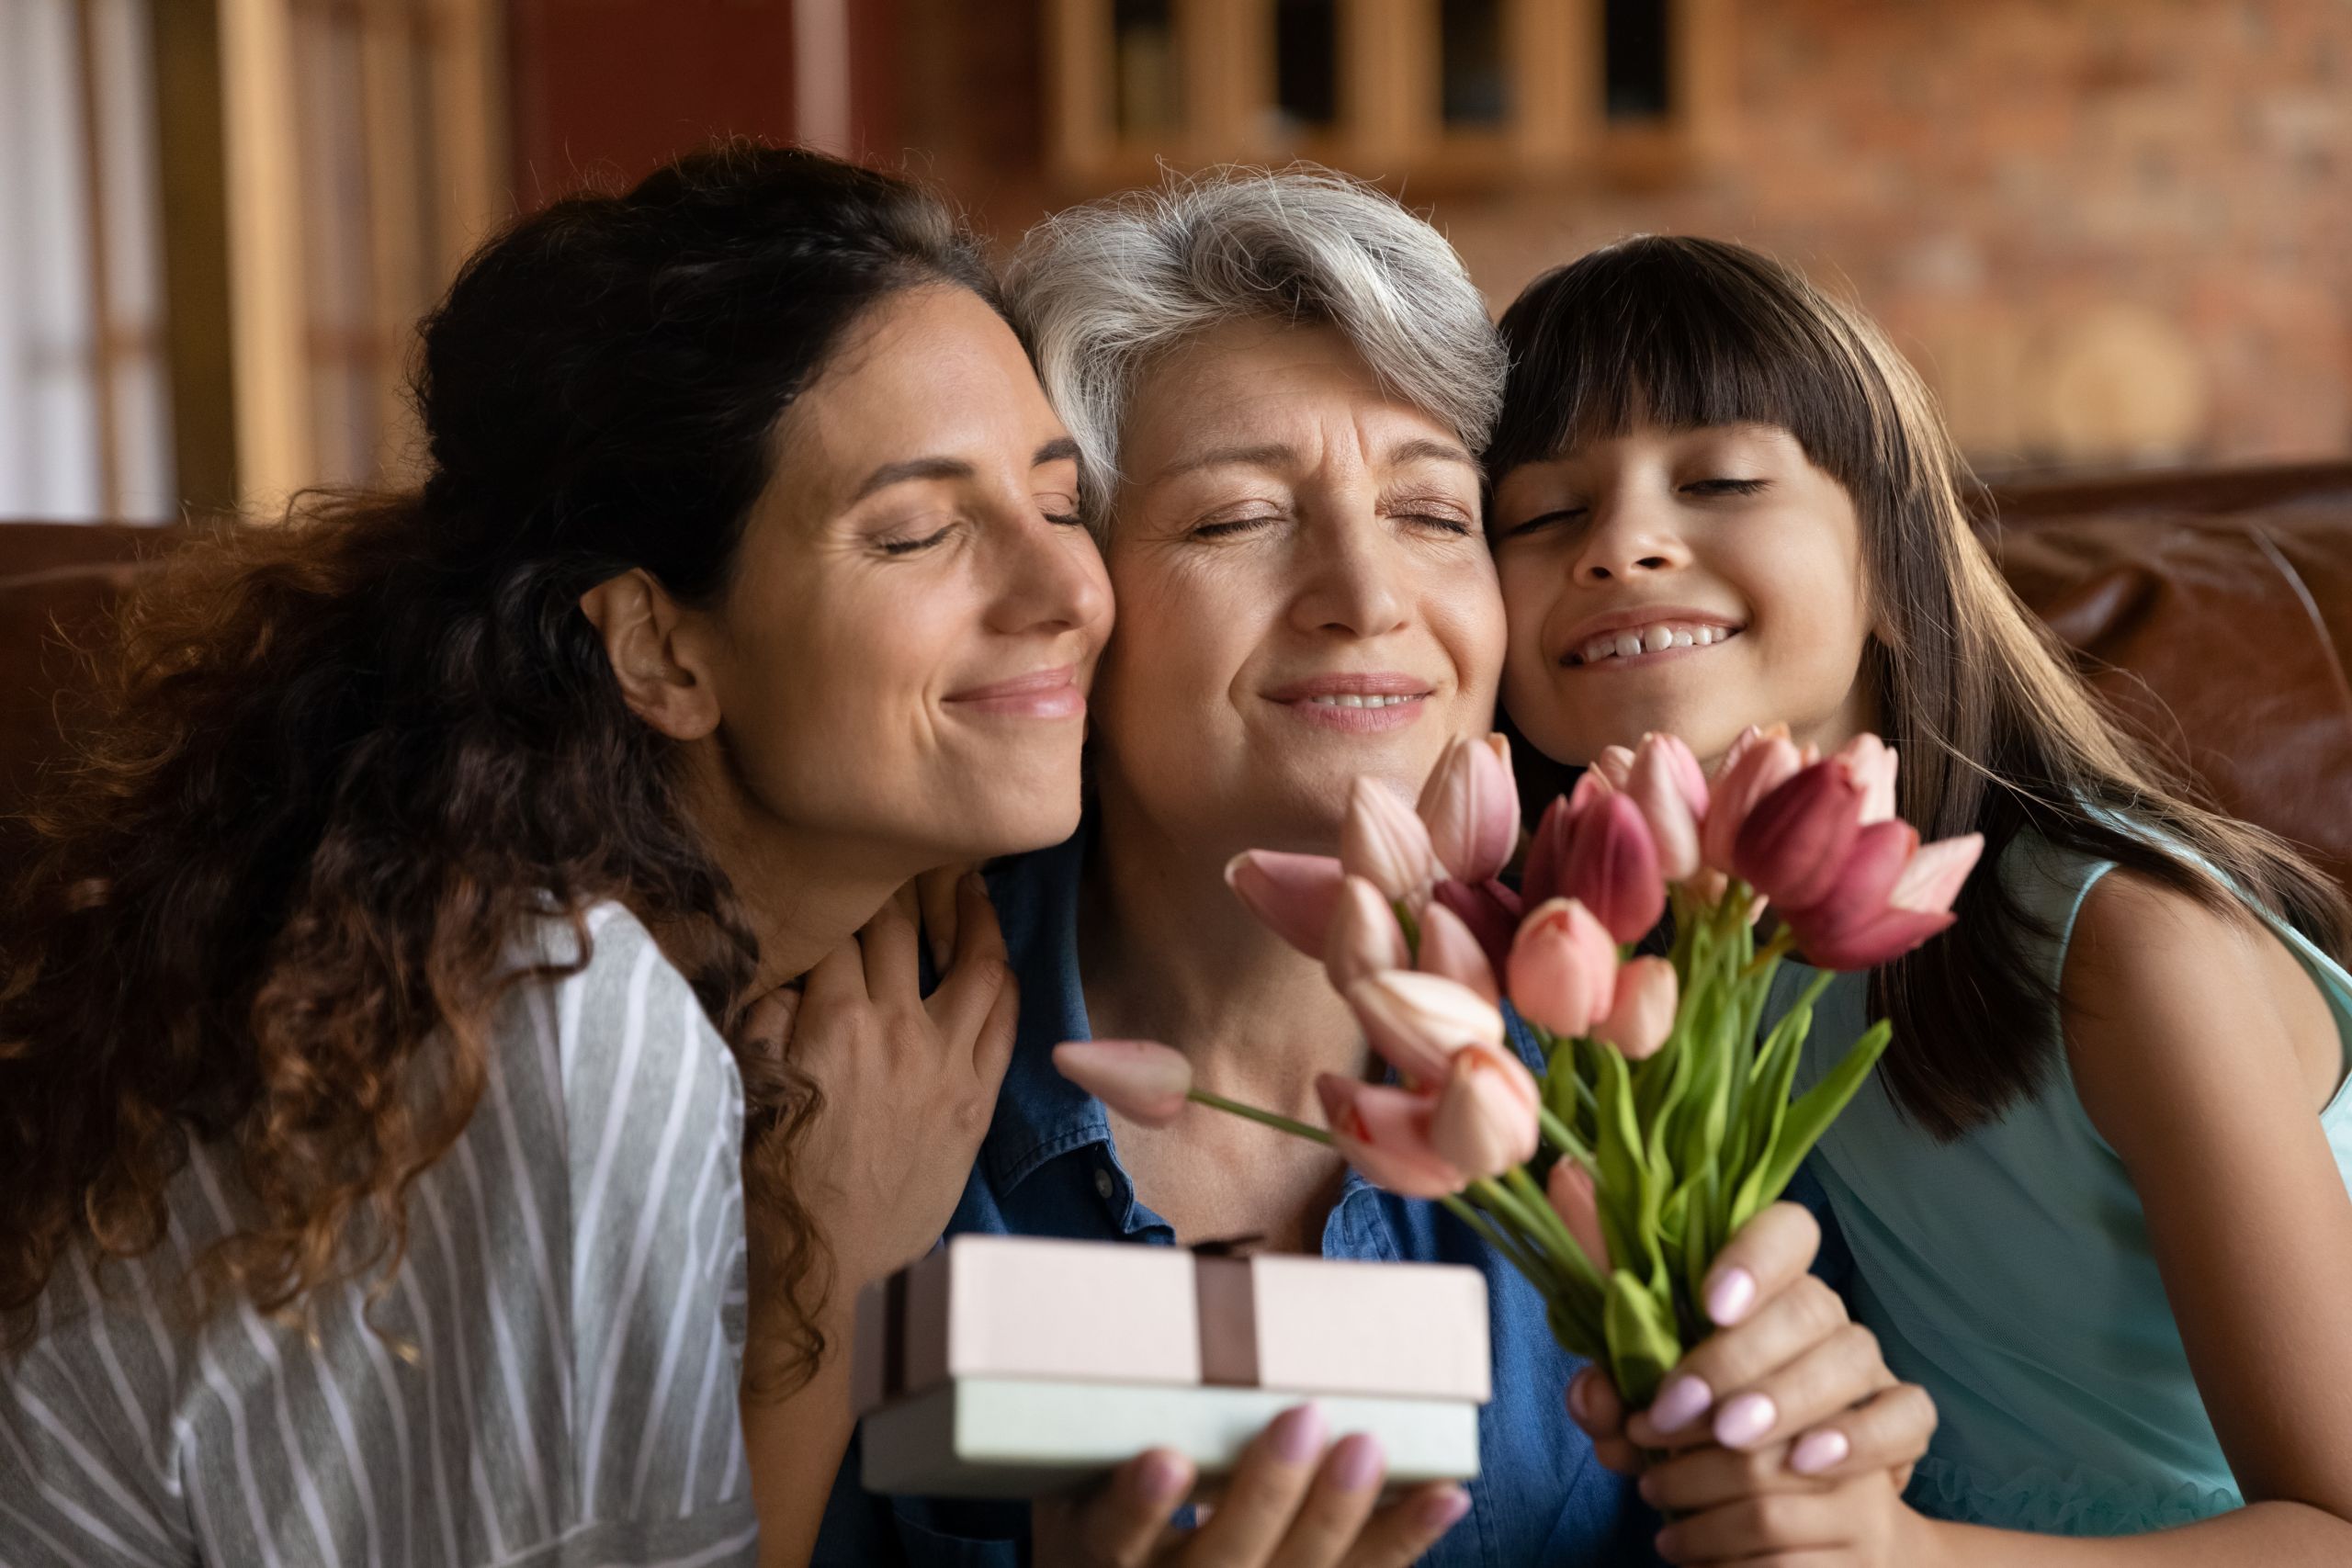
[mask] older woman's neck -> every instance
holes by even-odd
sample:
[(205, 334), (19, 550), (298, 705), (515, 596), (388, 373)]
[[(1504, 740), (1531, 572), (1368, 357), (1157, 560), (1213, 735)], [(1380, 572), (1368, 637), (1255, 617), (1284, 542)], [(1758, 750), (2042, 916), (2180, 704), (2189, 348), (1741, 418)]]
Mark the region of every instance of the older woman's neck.
[(1315, 1071), (1361, 1072), (1368, 1058), (1359, 1031), (1317, 964), (1301, 955), (1248, 914), (1223, 880), (1228, 847), (1175, 837), (1137, 812), (1123, 808), (1106, 791), (1098, 837), (1082, 892), (1080, 945), (1091, 1023), (1098, 1037), (1156, 1037), (1186, 1051), (1211, 1087), (1262, 1089), (1286, 1099), (1305, 1093)]

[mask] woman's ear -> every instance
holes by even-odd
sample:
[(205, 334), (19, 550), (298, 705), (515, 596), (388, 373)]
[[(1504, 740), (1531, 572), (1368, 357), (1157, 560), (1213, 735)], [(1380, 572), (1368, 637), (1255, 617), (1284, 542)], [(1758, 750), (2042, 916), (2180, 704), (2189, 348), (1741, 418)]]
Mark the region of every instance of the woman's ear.
[(582, 613), (596, 628), (629, 709), (658, 731), (676, 740), (695, 740), (715, 731), (721, 716), (714, 684), (688, 617), (653, 577), (642, 569), (631, 569), (589, 589), (579, 601)]

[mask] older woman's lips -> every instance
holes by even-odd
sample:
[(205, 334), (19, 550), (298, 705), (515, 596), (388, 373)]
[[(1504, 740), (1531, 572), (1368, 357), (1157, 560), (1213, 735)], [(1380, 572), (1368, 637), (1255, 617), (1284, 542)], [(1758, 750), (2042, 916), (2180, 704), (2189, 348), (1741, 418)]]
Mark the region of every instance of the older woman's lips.
[(962, 713), (1000, 716), (1056, 719), (1083, 715), (1086, 705), (1084, 694), (1075, 682), (1075, 665), (1065, 665), (951, 694), (944, 702)]
[(1344, 733), (1374, 733), (1397, 729), (1420, 717), (1431, 688), (1426, 680), (1397, 672), (1317, 676), (1266, 693), (1267, 697), (1306, 723)]

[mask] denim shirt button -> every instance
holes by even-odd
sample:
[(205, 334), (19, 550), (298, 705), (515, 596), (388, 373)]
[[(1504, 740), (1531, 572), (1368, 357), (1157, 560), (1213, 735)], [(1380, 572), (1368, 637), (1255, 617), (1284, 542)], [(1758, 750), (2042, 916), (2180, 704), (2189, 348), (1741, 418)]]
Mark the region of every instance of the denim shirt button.
[(1106, 1202), (1112, 1200), (1114, 1190), (1114, 1180), (1111, 1172), (1106, 1168), (1098, 1168), (1094, 1175), (1094, 1184), (1100, 1197)]

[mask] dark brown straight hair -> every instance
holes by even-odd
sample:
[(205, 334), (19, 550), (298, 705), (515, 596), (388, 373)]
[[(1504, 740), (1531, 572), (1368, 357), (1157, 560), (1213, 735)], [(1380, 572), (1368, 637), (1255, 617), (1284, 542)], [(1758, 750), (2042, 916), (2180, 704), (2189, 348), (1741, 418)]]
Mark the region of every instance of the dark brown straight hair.
[[(1928, 840), (1982, 831), (1989, 867), (2021, 830), (2115, 862), (2216, 909), (2235, 905), (2220, 877), (2340, 958), (2352, 923), (2344, 894), (2279, 838), (2214, 810), (2204, 792), (2097, 704), (2056, 638), (2021, 605), (1970, 524), (1961, 495), (1971, 480), (1925, 385), (1873, 323), (1783, 265), (1738, 245), (1696, 238), (1642, 237), (1603, 249), (1538, 278), (1500, 322), (1511, 360), (1504, 407), (1485, 461), (1492, 478), (1646, 423), (1675, 429), (1751, 423), (1783, 427), (1851, 496), (1859, 517), (1868, 588), (1886, 636), (1869, 644), (1864, 663), (1887, 740), (1902, 753), (1900, 810)], [(1995, 875), (1979, 874), (1963, 887), (1953, 931), (1871, 976), (1872, 1009), (1894, 1022), (1894, 1043), (1879, 1069), (1902, 1111), (1935, 1137), (1952, 1139), (2036, 1091), (2050, 1064), (2052, 987), (2023, 960), (2035, 924)]]

